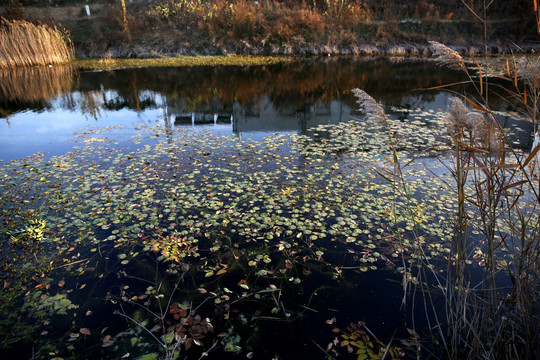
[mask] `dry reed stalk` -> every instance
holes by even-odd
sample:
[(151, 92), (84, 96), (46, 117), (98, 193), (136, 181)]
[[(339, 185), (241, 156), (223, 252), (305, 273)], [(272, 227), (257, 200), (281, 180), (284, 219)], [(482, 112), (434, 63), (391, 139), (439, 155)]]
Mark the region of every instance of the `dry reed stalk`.
[(17, 20), (9, 21), (2, 19), (2, 23), (0, 27), (0, 68), (12, 68), (20, 66), (29, 66), (58, 64), (67, 62), (73, 59), (74, 53), (72, 46), (65, 38), (64, 34), (60, 30), (44, 25), (37, 25), (24, 21)]
[(533, 0), (534, 2), (534, 11), (536, 16), (537, 24), (537, 31), (540, 35), (540, 7), (538, 6), (538, 2), (537, 0)]
[[(540, 219), (538, 211), (540, 200), (533, 177), (534, 167), (527, 166), (532, 162), (533, 152), (529, 155), (516, 152), (509, 146), (505, 147), (501, 131), (496, 125), (488, 108), (479, 108), (483, 113), (469, 110), (461, 99), (454, 98), (450, 106), (448, 119), (456, 150), (455, 167), (452, 172), (456, 180), (459, 202), (454, 243), (453, 271), (447, 271), (446, 302), (449, 346), (446, 350), (448, 358), (492, 358), (496, 353), (499, 358), (534, 358), (539, 351), (538, 335), (540, 331), (538, 324), (538, 276), (540, 272), (540, 235)], [(482, 269), (482, 280), (473, 280), (468, 264), (479, 263)], [(477, 230), (479, 235), (472, 245), (469, 241), (468, 225)], [(505, 253), (511, 256), (511, 261), (501, 261)], [(527, 72), (523, 72), (522, 79), (527, 82)], [(508, 349), (508, 343), (520, 344)], [(535, 87), (536, 82), (529, 81), (529, 86)], [(480, 247), (471, 253), (473, 246)]]
[[(392, 164), (391, 169), (383, 167), (378, 168), (377, 173), (384, 179), (392, 184), (394, 190), (393, 195), (395, 203), (402, 202), (407, 204), (406, 212), (410, 219), (414, 219), (414, 210), (416, 206), (411, 201), (411, 195), (403, 170), (409, 163), (403, 164), (399, 154), (398, 145), (400, 141), (396, 136), (390, 125), (390, 121), (385, 113), (383, 106), (363, 90), (357, 88), (352, 90), (359, 106), (359, 110), (365, 113), (369, 119), (384, 127), (388, 140), (386, 144), (391, 154), (391, 158), (385, 156), (386, 160)], [(435, 308), (433, 297), (429, 289), (422, 285), (423, 279), (438, 278), (424, 251), (422, 243), (418, 234), (418, 228), (415, 223), (413, 239), (415, 243), (415, 261), (408, 264), (403, 254), (401, 260), (403, 265), (402, 278), (403, 295), (401, 308), (405, 312), (415, 308), (416, 296), (411, 297), (412, 303), (408, 305), (408, 298), (418, 291), (426, 308), (430, 307), (433, 311), (429, 315), (426, 311), (426, 319), (430, 328), (435, 329), (439, 336), (436, 336), (446, 349), (446, 340), (442, 331), (441, 321)], [(405, 242), (399, 225), (393, 229), (395, 240), (399, 243)], [(420, 282), (416, 285), (407, 281), (407, 275), (415, 272)], [(392, 206), (392, 216), (396, 225), (398, 223), (397, 219), (396, 206)], [(410, 326), (415, 334), (415, 320), (416, 314), (412, 314)], [(420, 344), (416, 350), (420, 353)], [(437, 284), (442, 288), (441, 282)]]

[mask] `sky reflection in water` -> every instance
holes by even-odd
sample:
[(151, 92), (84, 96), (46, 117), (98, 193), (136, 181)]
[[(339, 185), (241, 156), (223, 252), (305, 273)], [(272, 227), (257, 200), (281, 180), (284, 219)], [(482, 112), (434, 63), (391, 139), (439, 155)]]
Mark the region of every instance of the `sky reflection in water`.
[(44, 69), (38, 72), (23, 72), (1, 76), (7, 81), (0, 96), (1, 112), (3, 119), (0, 123), (0, 159), (7, 161), (41, 152), (56, 156), (72, 149), (74, 135), (88, 129), (123, 125), (122, 136), (132, 136), (140, 124), (161, 124), (167, 127), (180, 127), (193, 126), (223, 134), (232, 133), (259, 139), (273, 132), (305, 133), (307, 129), (323, 124), (335, 124), (362, 116), (355, 112), (356, 104), (349, 90), (359, 86), (385, 104), (391, 117), (406, 118), (410, 112), (431, 110), (432, 114), (446, 110), (449, 96), (446, 92), (417, 92), (413, 89), (432, 86), (453, 80), (457, 75), (424, 62), (393, 62), (389, 60), (369, 60), (341, 58), (329, 61), (308, 60), (298, 63), (261, 67), (134, 69), (111, 72), (95, 72), (71, 73), (62, 68)]

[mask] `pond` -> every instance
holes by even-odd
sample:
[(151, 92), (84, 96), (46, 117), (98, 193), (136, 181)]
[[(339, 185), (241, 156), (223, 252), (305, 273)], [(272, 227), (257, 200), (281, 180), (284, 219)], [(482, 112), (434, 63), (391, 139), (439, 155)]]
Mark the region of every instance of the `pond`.
[[(429, 89), (464, 80), (463, 75), (423, 60), (342, 58), (308, 59), (266, 66), (155, 68), (78, 72), (68, 68), (33, 68), (0, 73), (0, 155), (2, 296), (0, 310), (1, 351), (9, 358), (217, 358), (291, 359), (308, 358), (382, 358), (398, 358), (415, 351), (417, 340), (432, 331), (423, 314), (425, 308), (410, 286), (432, 281), (446, 270), (457, 203), (448, 163), (453, 145), (444, 121), (454, 92), (473, 92), (466, 85)], [(530, 149), (533, 129), (516, 113), (494, 99), (495, 116), (508, 130), (508, 141), (517, 149)], [(381, 124), (359, 112), (353, 88), (363, 89), (384, 106), (389, 124)], [(424, 276), (415, 265), (418, 258), (429, 259), (433, 272)], [(396, 179), (397, 160), (404, 165)], [(433, 293), (435, 308), (443, 302)]]

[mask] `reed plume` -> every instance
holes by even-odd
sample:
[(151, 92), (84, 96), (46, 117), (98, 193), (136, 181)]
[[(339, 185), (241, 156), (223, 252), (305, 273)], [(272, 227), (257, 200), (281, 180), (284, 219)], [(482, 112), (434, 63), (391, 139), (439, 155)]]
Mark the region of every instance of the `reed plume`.
[(455, 70), (463, 71), (467, 70), (465, 63), (462, 57), (459, 53), (440, 43), (435, 41), (429, 41), (430, 46), (433, 56), (435, 56), (437, 61), (440, 65), (446, 66)]
[(451, 104), (448, 109), (447, 123), (451, 134), (455, 135), (464, 128), (472, 137), (480, 140), (492, 151), (499, 151), (501, 147), (500, 135), (496, 127), (492, 126), (490, 123), (482, 113), (467, 108), (467, 107), (461, 99), (455, 97), (451, 99)]
[(372, 97), (364, 91), (360, 89), (356, 88), (351, 91), (357, 100), (357, 104), (359, 105), (359, 109), (368, 115), (372, 119), (376, 121), (381, 123), (385, 123), (387, 119), (384, 110), (380, 104)]

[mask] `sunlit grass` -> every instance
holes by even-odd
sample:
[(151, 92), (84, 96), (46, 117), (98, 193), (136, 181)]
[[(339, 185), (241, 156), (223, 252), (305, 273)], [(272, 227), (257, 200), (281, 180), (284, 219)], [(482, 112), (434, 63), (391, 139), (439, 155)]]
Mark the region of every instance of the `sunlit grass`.
[(66, 39), (66, 35), (56, 28), (52, 28), (45, 25), (36, 25), (29, 22), (28, 21), (3, 21), (0, 30), (0, 68), (11, 68), (21, 66), (26, 66), (47, 65), (64, 63), (70, 61), (74, 55), (72, 46)]
[(266, 65), (287, 62), (294, 60), (294, 57), (278, 56), (238, 56), (188, 56), (166, 57), (150, 58), (128, 59), (122, 59), (108, 58), (79, 60), (72, 62), (72, 65), (80, 69), (86, 70), (109, 69), (136, 68), (139, 67), (172, 67), (195, 66), (239, 66), (262, 65)]

